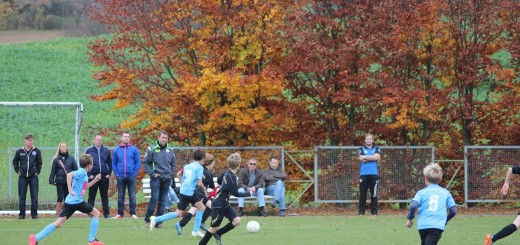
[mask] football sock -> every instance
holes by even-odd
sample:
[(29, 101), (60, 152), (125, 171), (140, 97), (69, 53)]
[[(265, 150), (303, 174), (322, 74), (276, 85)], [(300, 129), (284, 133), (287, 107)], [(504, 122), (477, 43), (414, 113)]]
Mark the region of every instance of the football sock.
[(235, 228), (235, 227), (231, 222), (227, 224), (222, 228), (217, 231), (217, 234), (222, 235)]
[(168, 220), (173, 219), (177, 217), (177, 213), (175, 212), (170, 212), (168, 213), (167, 213), (161, 216), (156, 217), (156, 222), (163, 222)]
[(39, 241), (47, 236), (55, 230), (56, 230), (56, 228), (52, 222), (51, 224), (47, 225), (42, 231), (35, 235), (36, 242), (37, 241)]
[(509, 235), (513, 233), (517, 230), (516, 225), (512, 224), (506, 226), (492, 237), (492, 242), (494, 242), (498, 240), (508, 236)]
[(200, 210), (197, 210), (195, 217), (195, 223), (193, 228), (193, 232), (198, 232), (202, 221), (204, 211)]
[(212, 233), (208, 232), (206, 232), (204, 236), (199, 243), (199, 245), (203, 245), (207, 244), (213, 235)]
[(188, 213), (185, 214), (182, 219), (179, 223), (181, 227), (183, 227), (191, 220), (192, 216), (192, 214), (188, 212)]
[(213, 209), (207, 207), (206, 208), (202, 216), (202, 223), (205, 223), (208, 218), (209, 218), (211, 214), (211, 210)]
[(99, 218), (97, 217), (93, 217), (91, 220), (90, 226), (89, 241), (89, 242), (93, 242), (95, 240), (95, 236), (96, 236), (99, 224)]

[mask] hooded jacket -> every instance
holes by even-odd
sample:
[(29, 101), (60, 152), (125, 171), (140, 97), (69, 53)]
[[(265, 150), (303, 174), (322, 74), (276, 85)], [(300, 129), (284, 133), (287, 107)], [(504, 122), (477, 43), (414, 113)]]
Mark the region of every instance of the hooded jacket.
[(125, 177), (127, 176), (131, 176), (135, 177), (140, 169), (141, 165), (140, 155), (138, 149), (130, 143), (126, 145), (122, 143), (121, 142), (117, 148), (114, 151), (112, 158), (112, 168), (115, 176), (121, 176)]

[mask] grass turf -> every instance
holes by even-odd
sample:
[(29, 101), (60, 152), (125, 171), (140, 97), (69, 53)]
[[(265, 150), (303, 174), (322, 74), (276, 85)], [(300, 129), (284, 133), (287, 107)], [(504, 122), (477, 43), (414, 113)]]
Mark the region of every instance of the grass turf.
[[(223, 244), (245, 244), (249, 245), (262, 244), (388, 244), (406, 245), (411, 244), (420, 244), (419, 235), (415, 226), (411, 230), (405, 227), (405, 221), (404, 215), (381, 215), (375, 218), (368, 216), (300, 216), (282, 218), (276, 217), (247, 217), (243, 219), (241, 225), (223, 236)], [(126, 245), (135, 244), (198, 244), (199, 239), (191, 237), (193, 220), (185, 227), (182, 236), (178, 236), (173, 227), (179, 219), (170, 220), (164, 223), (164, 228), (155, 230), (151, 232), (145, 228), (143, 218), (137, 219), (123, 218), (125, 219), (101, 219), (97, 238), (107, 244), (122, 244)], [(494, 233), (506, 225), (511, 223), (515, 216), (504, 216), (459, 215), (455, 217), (448, 225), (439, 244), (483, 244), (483, 239), (486, 233)], [(28, 235), (37, 233), (50, 223), (54, 222), (55, 218), (43, 218), (36, 220), (19, 220), (11, 218), (0, 220), (0, 230), (1, 244), (27, 244)], [(90, 219), (82, 216), (75, 216), (68, 220), (64, 226), (38, 243), (40, 244), (86, 244), (88, 238)], [(251, 220), (259, 221), (261, 228), (258, 234), (250, 234), (246, 232), (246, 223)], [(520, 235), (516, 233), (496, 243), (498, 245), (507, 245), (518, 244), (518, 239)], [(208, 244), (215, 244), (214, 238)]]

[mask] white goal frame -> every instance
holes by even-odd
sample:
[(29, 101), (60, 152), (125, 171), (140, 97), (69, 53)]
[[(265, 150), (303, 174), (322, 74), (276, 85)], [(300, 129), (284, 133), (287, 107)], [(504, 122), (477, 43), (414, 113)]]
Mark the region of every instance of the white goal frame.
[[(83, 119), (83, 114), (84, 108), (82, 103), (78, 102), (4, 102), (0, 101), (0, 107), (55, 107), (71, 107), (75, 108), (75, 119), (74, 142), (74, 155), (75, 159), (79, 159), (80, 151), (80, 132)], [(13, 195), (12, 190), (12, 167), (9, 167), (9, 194), (10, 198)], [(13, 214), (18, 213), (18, 211), (14, 211), (0, 210), (0, 214)], [(53, 213), (54, 211), (39, 210), (39, 213)], [(10, 152), (13, 149), (9, 149)], [(10, 154), (10, 158), (12, 157)]]

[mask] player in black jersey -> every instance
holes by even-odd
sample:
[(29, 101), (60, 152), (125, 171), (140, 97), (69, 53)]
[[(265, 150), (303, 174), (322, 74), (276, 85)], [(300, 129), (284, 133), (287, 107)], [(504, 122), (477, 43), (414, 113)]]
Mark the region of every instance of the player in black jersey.
[[(218, 244), (222, 245), (221, 236), (233, 229), (241, 223), (241, 220), (234, 209), (230, 206), (229, 201), (230, 196), (233, 195), (237, 197), (247, 197), (251, 196), (252, 192), (240, 193), (239, 194), (238, 189), (236, 173), (238, 170), (241, 163), (241, 157), (239, 153), (232, 153), (227, 159), (229, 169), (224, 174), (220, 175), (217, 182), (221, 186), (217, 194), (214, 198), (212, 204), (212, 214), (211, 227), (199, 243), (199, 245), (207, 244), (213, 235), (214, 236)], [(219, 229), (219, 227), (225, 216), (230, 222), (223, 227)]]

